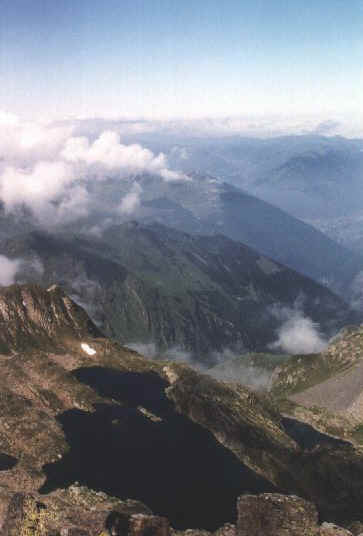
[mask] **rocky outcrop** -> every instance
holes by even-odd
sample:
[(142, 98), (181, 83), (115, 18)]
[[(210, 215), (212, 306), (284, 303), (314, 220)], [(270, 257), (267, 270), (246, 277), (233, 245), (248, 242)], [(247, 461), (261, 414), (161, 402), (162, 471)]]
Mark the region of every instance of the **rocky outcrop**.
[(257, 496), (246, 495), (239, 498), (237, 505), (238, 516), (237, 525), (237, 536), (318, 536), (318, 514), (314, 505), (296, 496), (288, 496), (276, 494), (265, 494)]
[(321, 525), (319, 533), (319, 536), (353, 536), (352, 533), (348, 530), (337, 526), (337, 525), (330, 523), (326, 523), (326, 522)]
[(170, 532), (170, 528), (168, 520), (165, 518), (156, 516), (140, 514), (132, 515), (129, 521), (129, 527), (128, 532), (129, 536), (169, 536)]
[(321, 526), (318, 525), (318, 514), (315, 506), (310, 502), (296, 496), (276, 494), (262, 494), (260, 495), (245, 495), (239, 498), (237, 504), (238, 517), (237, 524), (237, 536), (353, 536), (353, 533), (346, 529), (331, 523), (324, 522)]
[(245, 495), (239, 498), (237, 505), (238, 517), (237, 526), (228, 523), (213, 533), (199, 529), (191, 529), (181, 532), (175, 531), (170, 525), (168, 519), (151, 514), (145, 506), (135, 501), (119, 501), (98, 493), (92, 492), (83, 487), (74, 487), (41, 500), (39, 496), (21, 493), (14, 494), (10, 499), (5, 520), (1, 532), (1, 536), (354, 536), (359, 534), (357, 524), (353, 532), (330, 523), (323, 523), (319, 528), (316, 508), (310, 503), (298, 497), (278, 494)]
[(362, 536), (363, 534), (363, 522), (358, 521), (354, 521), (348, 525), (348, 528), (354, 536)]
[(9, 501), (6, 515), (0, 536), (97, 536), (101, 534), (113, 536), (142, 536), (148, 531), (156, 536), (169, 536), (168, 522), (152, 515), (149, 509), (137, 501), (122, 501), (109, 497), (104, 494), (93, 492), (83, 487), (73, 486), (69, 489), (44, 498), (36, 494), (14, 493)]
[(59, 343), (61, 338), (69, 337), (100, 336), (101, 334), (82, 308), (72, 301), (58, 286), (54, 285), (46, 291), (37, 285), (30, 285), (22, 286), (15, 285), (0, 289), (0, 353), (5, 354), (32, 349), (31, 348), (53, 350)]
[[(220, 382), (182, 365), (174, 364), (163, 369), (171, 384), (167, 391), (168, 398), (174, 402), (178, 411), (211, 431), (218, 441), (237, 455), (239, 459), (262, 475), (266, 476), (274, 486), (283, 486), (280, 476), (281, 468), (288, 460), (289, 455), (298, 450), (296, 443), (286, 434), (280, 422), (280, 417), (268, 402), (254, 393), (238, 385), (231, 386)], [(240, 437), (244, 438), (242, 443)]]

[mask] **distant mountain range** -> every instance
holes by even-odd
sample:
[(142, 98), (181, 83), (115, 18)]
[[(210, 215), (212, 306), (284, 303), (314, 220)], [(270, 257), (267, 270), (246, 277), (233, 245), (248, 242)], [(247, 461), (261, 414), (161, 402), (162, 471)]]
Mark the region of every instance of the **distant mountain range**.
[[(186, 232), (212, 235), (223, 234), (248, 246), (295, 270), (346, 294), (346, 290), (352, 280), (363, 268), (363, 255), (351, 252), (311, 226), (268, 203), (233, 186), (211, 176), (194, 173), (189, 181), (163, 181), (158, 177), (150, 175), (133, 176), (122, 180), (111, 178), (102, 184), (94, 183), (92, 187), (100, 207), (97, 213), (93, 213), (85, 220), (79, 222), (80, 227), (86, 231), (96, 232), (115, 223), (133, 219), (146, 223), (157, 222)], [(140, 204), (131, 215), (116, 217), (112, 210), (137, 182), (140, 188)]]
[[(165, 180), (149, 174), (131, 175), (122, 178), (112, 175), (99, 181), (90, 177), (83, 183), (93, 201), (87, 214), (70, 223), (58, 222), (57, 231), (73, 232), (75, 224), (83, 233), (100, 234), (108, 227), (132, 220), (148, 223), (157, 222), (186, 232), (210, 235), (221, 234), (240, 242), (281, 263), (328, 286), (346, 297), (352, 281), (363, 269), (363, 254), (345, 248), (315, 228), (280, 209), (239, 188), (205, 173), (190, 172), (188, 180)], [(10, 236), (26, 230), (40, 228), (26, 209), (15, 214), (0, 213), (0, 236)], [(135, 197), (132, 211), (120, 212), (120, 204), (131, 191)], [(277, 202), (283, 200), (285, 179), (280, 183), (280, 174), (273, 188)], [(322, 201), (328, 201), (329, 196), (322, 185), (320, 194)], [(338, 188), (337, 198), (343, 203), (345, 198)], [(266, 178), (260, 178), (254, 184), (266, 184)], [(249, 140), (252, 146), (258, 146), (258, 140)], [(279, 169), (284, 169), (290, 165), (285, 162)], [(301, 208), (303, 204), (299, 196), (297, 203)], [(358, 204), (361, 198), (352, 194)], [(278, 141), (283, 148), (284, 140)], [(227, 152), (228, 142), (226, 146), (221, 144)], [(309, 197), (308, 206), (313, 204)], [(290, 157), (296, 160), (303, 157)], [(239, 150), (243, 152), (243, 145)]]
[(173, 167), (191, 173), (197, 171), (201, 174), (214, 176), (266, 201), (311, 224), (331, 237), (350, 247), (355, 240), (363, 237), (362, 209), (363, 193), (362, 183), (363, 171), (363, 140), (311, 133), (262, 138), (248, 137), (239, 135), (221, 136), (192, 136), (185, 133), (163, 135), (163, 133), (151, 133), (125, 134), (125, 138), (129, 143), (138, 140), (155, 151), (164, 151)]
[[(363, 140), (305, 134), (297, 136), (287, 136), (263, 139), (246, 138), (235, 136), (213, 139), (193, 139), (189, 138), (174, 140), (174, 146), (170, 140), (164, 140), (164, 147), (159, 142), (158, 147), (167, 151), (173, 165), (185, 171), (198, 170), (202, 173), (214, 175), (270, 203), (307, 222), (350, 247), (356, 239), (363, 238), (363, 216), (362, 212), (363, 192)], [(144, 142), (148, 141), (146, 135)]]

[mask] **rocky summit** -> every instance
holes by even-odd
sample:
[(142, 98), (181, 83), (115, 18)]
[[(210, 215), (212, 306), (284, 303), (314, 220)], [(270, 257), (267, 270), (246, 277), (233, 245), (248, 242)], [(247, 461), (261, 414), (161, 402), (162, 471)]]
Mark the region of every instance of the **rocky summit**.
[[(105, 536), (138, 535), (215, 534), (221, 536), (295, 536), (355, 534), (352, 527), (363, 526), (363, 455), (359, 447), (342, 437), (334, 437), (298, 420), (290, 422), (280, 413), (273, 398), (257, 394), (236, 384), (220, 382), (183, 364), (148, 360), (103, 336), (81, 307), (77, 305), (58, 287), (42, 288), (34, 284), (6, 288), (1, 291), (0, 358), (0, 527), (4, 536)], [(309, 436), (309, 442), (301, 440), (301, 426), (305, 426), (304, 437)]]

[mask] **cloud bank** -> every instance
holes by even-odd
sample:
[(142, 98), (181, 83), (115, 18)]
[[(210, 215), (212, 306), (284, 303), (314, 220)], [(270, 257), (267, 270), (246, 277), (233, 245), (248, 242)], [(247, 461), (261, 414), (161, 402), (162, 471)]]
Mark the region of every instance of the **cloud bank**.
[[(162, 152), (156, 155), (148, 149), (138, 144), (122, 144), (119, 132), (108, 130), (101, 132), (92, 140), (85, 136), (73, 136), (74, 127), (70, 124), (62, 125), (49, 125), (25, 122), (10, 114), (0, 112), (0, 198), (6, 212), (13, 212), (23, 207), (27, 208), (41, 224), (54, 224), (71, 221), (87, 215), (93, 206), (97, 205), (97, 196), (93, 196), (91, 183), (105, 181), (111, 177), (120, 181), (131, 176), (145, 173), (160, 177), (164, 181), (189, 180), (185, 175), (169, 168), (166, 156)], [(124, 214), (130, 214), (140, 206), (142, 189), (136, 182), (114, 210)]]
[(91, 144), (86, 137), (72, 137), (66, 141), (65, 146), (60, 155), (65, 160), (70, 163), (77, 164), (98, 170), (102, 173), (105, 171), (115, 171), (121, 176), (146, 172), (159, 175), (166, 180), (178, 180), (183, 177), (182, 174), (169, 170), (166, 157), (162, 152), (156, 156), (148, 149), (144, 148), (138, 144), (125, 145), (120, 142), (120, 136), (117, 132), (111, 131), (104, 132)]
[(73, 123), (79, 132), (87, 131), (100, 132), (100, 129), (117, 131), (123, 136), (156, 133), (165, 136), (188, 137), (214, 137), (238, 135), (261, 138), (289, 135), (317, 134), (327, 136), (343, 136), (349, 138), (363, 137), (363, 115), (341, 114), (337, 113), (331, 116), (324, 114), (296, 115), (248, 114), (233, 116), (213, 116), (201, 118), (177, 119), (139, 119), (135, 120), (111, 118), (100, 118), (94, 119), (85, 117), (76, 119)]

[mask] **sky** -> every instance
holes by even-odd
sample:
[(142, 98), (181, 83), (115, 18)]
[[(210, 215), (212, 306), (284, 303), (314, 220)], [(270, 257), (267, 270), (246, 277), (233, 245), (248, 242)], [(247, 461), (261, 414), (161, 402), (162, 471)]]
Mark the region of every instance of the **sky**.
[(182, 118), (215, 117), (245, 115), (315, 115), (328, 118), (335, 113), (353, 116), (363, 110), (363, 0), (76, 0), (0, 0), (0, 109), (31, 119), (73, 117)]

